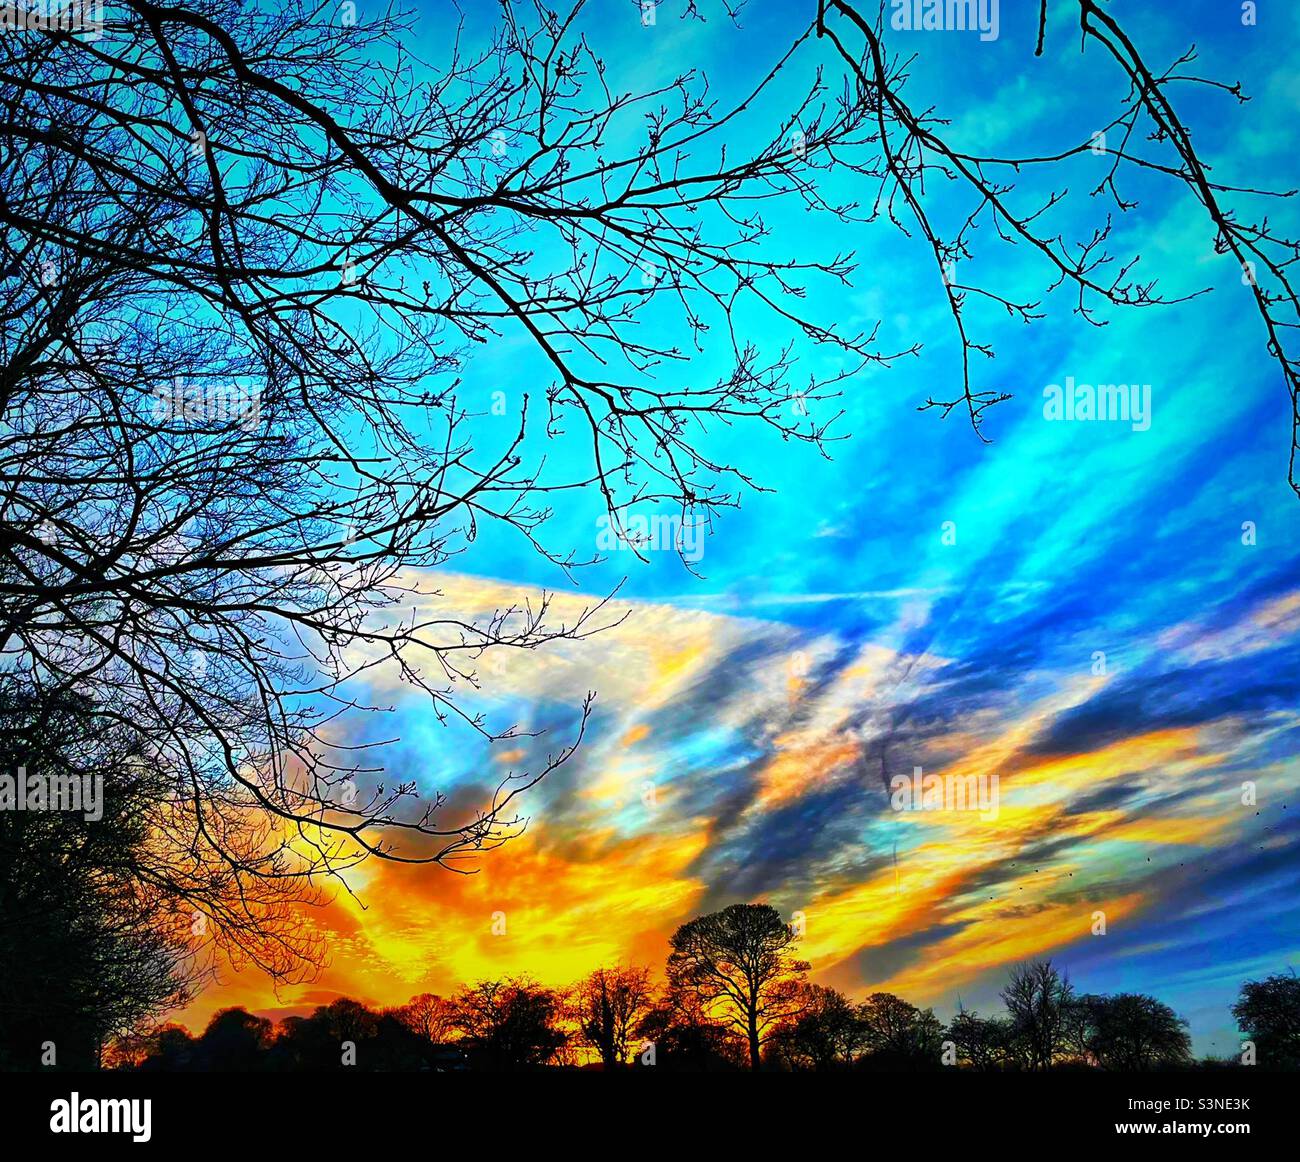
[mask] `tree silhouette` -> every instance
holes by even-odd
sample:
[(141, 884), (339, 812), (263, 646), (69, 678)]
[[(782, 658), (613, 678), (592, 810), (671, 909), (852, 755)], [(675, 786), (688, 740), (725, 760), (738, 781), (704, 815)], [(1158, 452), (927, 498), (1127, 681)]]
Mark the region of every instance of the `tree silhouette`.
[(461, 991), (456, 997), (456, 1022), (463, 1035), (465, 1047), (471, 1058), (483, 1067), (499, 1071), (520, 1071), (544, 1064), (564, 1045), (567, 1035), (560, 1029), (561, 999), (557, 994), (522, 977), (496, 981), (482, 981)]
[(452, 1000), (424, 992), (414, 997), (404, 1005), (391, 1010), (391, 1015), (418, 1036), (435, 1045), (446, 1041), (455, 1027), (456, 1008)]
[(1009, 1022), (998, 1017), (982, 1018), (975, 1013), (962, 1010), (957, 1013), (948, 1027), (947, 1034), (954, 1044), (959, 1060), (967, 1062), (978, 1071), (992, 1071), (1000, 1068), (1011, 1059), (1012, 1034)]
[[(31, 1070), (41, 1064), (84, 1069), (95, 1066), (104, 1043), (184, 1001), (196, 979), (188, 915), (180, 915), (166, 884), (139, 874), (153, 840), (145, 791), (156, 786), (156, 772), (145, 763), (130, 732), (98, 717), (86, 699), (70, 694), (42, 697), (20, 694), (12, 683), (0, 685), (0, 762), (7, 778), (35, 776), (45, 780), (101, 780), (98, 808), (83, 810), (0, 810), (0, 1065)], [(52, 1045), (54, 1057), (43, 1061), (44, 1045)]]
[(185, 1072), (197, 1068), (195, 1057), (195, 1040), (182, 1025), (168, 1024), (127, 1041), (122, 1047), (121, 1065), (133, 1067), (145, 1072)]
[(1292, 971), (1244, 983), (1232, 1008), (1232, 1014), (1239, 1027), (1256, 1046), (1257, 1058), (1261, 1064), (1278, 1069), (1300, 1069), (1300, 978)]
[(627, 1064), (629, 1048), (634, 1032), (648, 1012), (653, 999), (648, 970), (641, 968), (620, 966), (597, 969), (573, 989), (573, 1007), (578, 1030), (585, 1043), (598, 1051), (605, 1069), (614, 1069)]
[(241, 1008), (228, 1008), (220, 1011), (213, 1016), (194, 1046), (194, 1055), (201, 1068), (214, 1071), (237, 1072), (257, 1070), (263, 1065), (266, 1051), (272, 1043), (273, 1026), (271, 1021), (251, 1014)]
[(672, 949), (666, 969), (673, 986), (695, 993), (707, 1012), (717, 1016), (745, 1038), (751, 1069), (760, 1068), (762, 1043), (770, 1027), (797, 1011), (803, 999), (797, 986), (810, 965), (793, 956), (794, 934), (775, 909), (768, 904), (736, 904), (682, 924), (670, 939)]
[(1180, 1020), (1171, 1008), (1153, 997), (1141, 994), (1124, 993), (1111, 996), (1083, 995), (1072, 1003), (1080, 1012), (1084, 1031), (1083, 1045), (1088, 1055), (1103, 1069), (1130, 1072), (1185, 1066), (1192, 1062), (1190, 1038), (1184, 1021)]
[(923, 1010), (890, 993), (873, 993), (857, 1008), (865, 1045), (870, 1052), (873, 1065), (893, 1068), (937, 1068), (940, 1063), (942, 1026), (930, 1009)]
[(643, 1063), (665, 1071), (724, 1072), (744, 1067), (748, 1062), (748, 1048), (730, 1025), (721, 1024), (713, 1018), (694, 990), (669, 984), (638, 1026), (638, 1034), (647, 1050), (653, 1048), (653, 1057), (642, 1055)]
[(802, 987), (801, 1013), (783, 1022), (773, 1032), (768, 1041), (768, 1053), (789, 1068), (825, 1071), (852, 1065), (857, 1053), (867, 1045), (867, 1031), (859, 1011), (843, 993), (824, 986), (808, 984)]
[(1074, 997), (1072, 986), (1049, 961), (1038, 961), (1016, 968), (1001, 995), (1008, 1011), (1011, 1028), (1012, 1045), (1031, 1070), (1048, 1070), (1065, 1043), (1066, 1027)]

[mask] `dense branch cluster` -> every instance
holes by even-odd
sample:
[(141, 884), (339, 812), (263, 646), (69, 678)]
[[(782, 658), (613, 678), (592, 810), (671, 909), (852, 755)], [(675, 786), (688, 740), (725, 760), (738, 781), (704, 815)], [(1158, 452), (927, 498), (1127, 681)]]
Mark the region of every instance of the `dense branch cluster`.
[[(726, 148), (729, 134), (809, 37), (772, 65), (743, 105), (719, 110), (693, 72), (644, 94), (616, 93), (576, 24), (537, 6), (521, 16), (508, 4), (488, 45), (471, 53), (457, 41), (430, 67), (412, 58), (415, 16), (393, 12), (350, 24), (334, 6), (205, 0), (177, 7), (130, 0), (107, 5), (103, 36), (18, 33), (0, 43), (2, 291), (0, 349), (0, 612), (7, 681), (38, 699), (88, 693), (104, 720), (130, 726), (169, 778), (179, 862), (226, 870), (233, 899), (248, 902), (256, 878), (294, 894), (314, 872), (341, 872), (367, 853), (454, 866), (518, 833), (518, 794), (571, 756), (582, 728), (537, 769), (515, 772), (470, 817), (448, 818), (445, 801), (353, 744), (340, 718), (369, 707), (364, 680), (375, 666), (394, 666), (437, 715), (498, 739), (514, 732), (464, 705), (485, 653), (580, 638), (611, 621), (598, 601), (573, 621), (553, 624), (548, 598), (472, 617), (438, 606), (426, 578), (494, 522), (567, 569), (585, 555), (548, 549), (540, 537), (549, 493), (589, 488), (619, 530), (632, 509), (667, 505), (700, 517), (735, 501), (745, 473), (709, 459), (701, 441), (710, 425), (748, 420), (815, 444), (825, 430), (789, 402), (828, 386), (793, 382), (799, 343), (829, 344), (845, 354), (844, 374), (872, 357), (867, 336), (845, 336), (798, 313), (801, 277), (848, 278), (848, 259), (774, 261), (759, 205), (788, 197), (829, 215), (806, 172), (862, 133), (862, 111), (826, 105), (818, 79), (748, 153)], [(548, 368), (512, 420), (489, 425), (462, 375), (479, 345), (523, 339)], [(757, 301), (790, 333), (773, 349), (731, 332), (729, 369), (700, 382), (688, 358), (744, 298)], [(544, 446), (571, 424), (585, 431), (586, 470), (548, 474)], [(637, 326), (651, 303), (675, 316), (663, 345)]]
[[(559, 623), (546, 596), (474, 616), (442, 604), (431, 579), (490, 525), (567, 571), (590, 554), (547, 544), (546, 522), (559, 495), (587, 496), (639, 553), (634, 519), (659, 508), (706, 522), (758, 482), (714, 453), (713, 431), (736, 423), (818, 449), (835, 416), (807, 408), (860, 369), (918, 349), (879, 350), (874, 329), (847, 333), (809, 307), (809, 288), (850, 286), (853, 255), (785, 245), (763, 214), (772, 205), (839, 226), (883, 218), (923, 236), (939, 266), (962, 346), (962, 390), (928, 405), (966, 411), (974, 427), (1005, 392), (976, 387), (965, 306), (977, 295), (1028, 321), (1037, 305), (945, 276), (968, 258), (977, 225), (1034, 249), (1092, 322), (1095, 301), (1144, 307), (1160, 301), (1153, 286), (1105, 254), (1109, 223), (1075, 244), (1038, 227), (1058, 201), (1015, 209), (1013, 175), (1063, 162), (1087, 143), (1050, 157), (982, 158), (947, 144), (940, 120), (903, 99), (906, 65), (888, 51), (882, 26), (844, 0), (810, 1), (803, 29), (727, 104), (692, 70), (639, 93), (620, 90), (587, 37), (585, 10), (505, 3), (487, 39), (439, 19), (444, 53), (421, 61), (419, 16), (394, 10), (345, 20), (346, 4), (112, 0), (100, 37), (29, 28), (0, 37), (0, 680), (7, 706), (84, 706), (149, 768), (150, 837), (174, 898), (213, 918), (217, 939), (281, 977), (318, 954), (302, 910), (320, 874), (340, 875), (367, 855), (456, 867), (519, 833), (521, 793), (571, 757), (592, 712), (589, 697), (573, 734), (530, 770), (511, 771), (468, 813), (388, 762), (350, 726), (377, 667), (392, 667), (436, 717), (498, 740), (517, 732), (474, 709), (484, 657), (586, 637), (617, 618), (602, 601)], [(1084, 42), (1104, 48), (1132, 88), (1108, 130), (1113, 164), (1099, 188), (1125, 210), (1116, 179), (1123, 165), (1160, 173), (1191, 189), (1244, 269), (1293, 394), (1294, 244), (1226, 203), (1263, 194), (1211, 181), (1171, 101), (1192, 56), (1153, 72), (1107, 11), (1077, 0)], [(472, 357), (488, 343), (519, 353), (530, 389), (505, 421), (485, 409)], [(941, 176), (971, 192), (976, 205), (953, 233), (933, 221), (925, 182)], [(834, 172), (874, 192), (870, 206), (830, 200)], [(1138, 152), (1142, 122), (1172, 162)], [(558, 440), (578, 454), (547, 457)]]

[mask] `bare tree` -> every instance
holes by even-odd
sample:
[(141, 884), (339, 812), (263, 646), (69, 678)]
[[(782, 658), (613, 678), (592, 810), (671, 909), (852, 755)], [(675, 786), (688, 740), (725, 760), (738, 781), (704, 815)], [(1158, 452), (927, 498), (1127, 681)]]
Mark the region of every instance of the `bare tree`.
[(1065, 1036), (1074, 996), (1073, 988), (1065, 977), (1048, 961), (1038, 961), (1016, 968), (1001, 995), (1009, 1015), (1013, 1044), (1030, 1070), (1048, 1070), (1065, 1046)]
[(866, 1044), (866, 1028), (859, 1013), (848, 997), (834, 989), (807, 983), (801, 987), (801, 1013), (782, 1022), (770, 1035), (768, 1051), (792, 1068), (826, 1071), (851, 1065), (857, 1054)]
[(745, 1037), (752, 1069), (758, 1070), (761, 1060), (761, 1046), (770, 1028), (797, 1013), (804, 999), (798, 986), (809, 965), (793, 956), (794, 932), (768, 904), (736, 904), (685, 923), (673, 933), (667, 969), (671, 985), (696, 993), (707, 1011)]
[[(324, 873), (339, 875), (366, 855), (457, 867), (519, 833), (519, 794), (571, 757), (587, 719), (536, 768), (511, 772), (477, 809), (450, 819), (440, 793), (424, 799), (411, 772), (386, 772), (382, 746), (353, 744), (345, 716), (371, 708), (364, 683), (376, 666), (392, 666), (439, 718), (499, 740), (520, 733), (473, 708), (483, 655), (581, 638), (613, 620), (600, 602), (556, 625), (547, 597), (481, 614), (441, 606), (428, 578), (494, 523), (567, 570), (587, 557), (543, 544), (549, 495), (588, 490), (622, 537), (634, 515), (663, 508), (706, 520), (752, 483), (742, 469), (710, 460), (698, 440), (716, 424), (754, 423), (815, 447), (827, 429), (793, 401), (821, 398), (862, 363), (883, 360), (867, 335), (845, 335), (800, 313), (801, 279), (847, 280), (847, 257), (777, 258), (757, 205), (785, 197), (834, 220), (810, 176), (866, 134), (867, 111), (827, 101), (818, 75), (745, 152), (731, 144), (797, 54), (810, 52), (812, 27), (760, 74), (745, 101), (720, 109), (692, 71), (649, 93), (615, 93), (572, 11), (506, 4), (491, 42), (471, 52), (455, 32), (428, 84), (414, 76), (415, 16), (392, 11), (342, 27), (336, 8), (296, 0), (266, 8), (219, 0), (109, 2), (103, 38), (19, 33), (0, 42), (0, 259), (0, 645), (9, 671), (47, 692), (94, 689), (107, 715), (146, 731), (153, 761), (173, 774), (190, 846), (205, 874), (228, 875), (227, 900), (262, 902), (216, 927), (223, 941)], [(546, 368), (505, 424), (462, 384), (473, 350), (511, 338), (526, 343)], [(686, 360), (713, 326), (732, 364), (716, 381), (702, 381)], [(751, 342), (728, 320), (746, 300), (769, 312), (776, 345)], [(843, 365), (823, 380), (795, 377), (794, 360), (811, 344), (838, 351)], [(588, 449), (585, 467), (560, 475), (543, 452), (557, 438)], [(650, 305), (677, 318), (661, 344), (636, 325)], [(296, 958), (258, 957), (282, 975)]]
[(1239, 1028), (1255, 1045), (1261, 1063), (1269, 1069), (1300, 1069), (1300, 980), (1292, 967), (1287, 972), (1272, 974), (1263, 979), (1244, 981), (1230, 1011)]
[(687, 985), (674, 985), (670, 982), (638, 1026), (637, 1035), (641, 1040), (643, 1060), (661, 1070), (726, 1071), (743, 1067), (748, 1061), (748, 1047), (731, 1023), (720, 1023), (715, 1015), (716, 1006), (706, 1004), (695, 990)]
[(858, 1018), (861, 1023), (866, 1047), (881, 1065), (935, 1067), (940, 1063), (942, 1026), (930, 1009), (922, 1009), (893, 994), (880, 992), (871, 994), (857, 1009)]
[(967, 1062), (978, 1071), (984, 1072), (996, 1070), (1006, 1064), (1010, 1055), (1011, 1031), (1009, 1024), (1005, 1019), (996, 1017), (984, 1018), (971, 1011), (959, 1010), (948, 1027), (947, 1036), (953, 1042), (960, 1060)]
[(1128, 1072), (1189, 1066), (1193, 1061), (1187, 1026), (1168, 1005), (1151, 996), (1143, 994), (1122, 993), (1110, 996), (1088, 994), (1074, 999), (1073, 1006), (1080, 1015), (1086, 1057), (1104, 1069)]
[(483, 981), (463, 989), (455, 997), (456, 1021), (472, 1060), (477, 1060), (486, 1068), (499, 1071), (525, 1070), (547, 1063), (566, 1045), (567, 1036), (560, 1026), (563, 1004), (560, 995), (525, 978), (510, 978), (501, 980)]
[(441, 1044), (447, 1041), (456, 1026), (456, 1007), (451, 1000), (434, 994), (424, 993), (414, 997), (404, 1005), (392, 1010), (392, 1015), (407, 1028), (431, 1044)]
[(606, 1069), (619, 1068), (627, 1063), (629, 1046), (634, 1032), (647, 1014), (653, 1001), (653, 994), (647, 969), (628, 966), (597, 969), (574, 988), (573, 1001), (576, 1022), (582, 1039), (591, 1047), (597, 1050)]

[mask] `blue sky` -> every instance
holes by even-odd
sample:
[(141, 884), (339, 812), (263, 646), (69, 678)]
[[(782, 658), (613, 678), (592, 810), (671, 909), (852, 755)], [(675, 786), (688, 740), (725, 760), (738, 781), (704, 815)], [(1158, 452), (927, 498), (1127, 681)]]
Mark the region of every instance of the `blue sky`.
[[(529, 835), (497, 854), (472, 882), (411, 869), (375, 870), (359, 889), (385, 902), (349, 933), (325, 986), (359, 995), (442, 987), (494, 967), (559, 979), (602, 957), (662, 958), (666, 933), (698, 910), (754, 898), (804, 914), (815, 975), (856, 994), (882, 986), (950, 1015), (957, 1001), (986, 1012), (1015, 961), (1050, 954), (1084, 991), (1150, 991), (1190, 1020), (1198, 1051), (1229, 1052), (1236, 1043), (1227, 1008), (1242, 979), (1284, 969), (1300, 957), (1295, 678), (1300, 654), (1299, 501), (1286, 483), (1290, 402), (1237, 266), (1214, 252), (1212, 227), (1179, 185), (1130, 176), (1120, 186), (1142, 204), (1116, 220), (1111, 251), (1135, 255), (1169, 295), (1212, 292), (1177, 306), (1101, 311), (1106, 327), (1087, 326), (1035, 256), (979, 232), (968, 278), (1041, 302), (1045, 317), (1029, 327), (996, 308), (971, 308), (970, 321), (997, 359), (977, 366), (977, 385), (1013, 395), (987, 414), (983, 444), (961, 417), (916, 410), (926, 397), (954, 394), (960, 356), (929, 252), (885, 223), (830, 225), (791, 207), (770, 213), (774, 253), (853, 249), (861, 262), (850, 289), (812, 285), (807, 310), (851, 329), (879, 324), (883, 350), (922, 344), (921, 354), (848, 381), (829, 459), (748, 425), (711, 433), (708, 452), (751, 471), (765, 488), (717, 520), (695, 577), (671, 553), (619, 554), (570, 580), (504, 531), (487, 528), (438, 582), (447, 605), (483, 612), (514, 595), (555, 588), (561, 612), (622, 583), (615, 604), (629, 619), (608, 634), (494, 671), (485, 710), (550, 734), (507, 748), (525, 767), (572, 730), (582, 692), (600, 694), (587, 746), (529, 797)], [(969, 150), (1027, 154), (1084, 140), (1116, 113), (1127, 86), (1095, 47), (1082, 56), (1067, 4), (1055, 4), (1043, 59), (1032, 56), (1038, 4), (1004, 3), (996, 42), (961, 33), (894, 33), (891, 48), (913, 53), (909, 98), (948, 117), (947, 139)], [(1242, 27), (1239, 4), (1202, 1), (1178, 5), (1110, 5), (1150, 62), (1166, 62), (1195, 42), (1201, 75), (1244, 82), (1251, 104), (1183, 85), (1179, 110), (1221, 182), (1295, 185), (1298, 11), (1262, 4), (1258, 27)], [(680, 21), (665, 3), (648, 29), (631, 3), (592, 5), (585, 28), (618, 87), (652, 84), (687, 66), (706, 71), (720, 102), (753, 84), (757, 68), (809, 20), (811, 2), (751, 3), (736, 27), (706, 6), (707, 22)], [(440, 728), (394, 685), (399, 752), (426, 784), (471, 795), (502, 751)], [(913, 768), (999, 774), (1004, 808), (999, 823), (902, 817), (889, 809), (886, 781)], [(1077, 382), (1150, 384), (1151, 427), (1044, 420), (1043, 389), (1072, 375)], [(548, 371), (522, 338), (508, 335), (476, 352), (461, 389), (482, 408), (494, 392), (543, 394)], [(1108, 209), (1089, 193), (1107, 159), (1085, 154), (1044, 183), (1030, 174), (1021, 189), (1070, 188), (1054, 220), (1067, 237), (1086, 235)], [(599, 499), (566, 497), (548, 527), (550, 545), (594, 552)], [(697, 357), (664, 373), (675, 387), (706, 379), (726, 363), (721, 345), (707, 341)], [(546, 447), (556, 472), (584, 472), (586, 445), (575, 433)], [(510, 945), (481, 938), (479, 921), (499, 904), (520, 918)], [(418, 25), (433, 60), (446, 12), (426, 2)], [(773, 323), (748, 307), (731, 320), (743, 332), (774, 342)], [(846, 172), (825, 176), (834, 197), (872, 197)], [(1279, 201), (1269, 214), (1282, 231), (1300, 229), (1296, 205)], [(824, 372), (838, 356), (808, 349), (800, 356)], [(951, 216), (958, 203), (936, 188), (937, 214)], [(1242, 783), (1257, 785), (1257, 804), (1241, 804)], [(814, 45), (806, 67), (836, 60)]]

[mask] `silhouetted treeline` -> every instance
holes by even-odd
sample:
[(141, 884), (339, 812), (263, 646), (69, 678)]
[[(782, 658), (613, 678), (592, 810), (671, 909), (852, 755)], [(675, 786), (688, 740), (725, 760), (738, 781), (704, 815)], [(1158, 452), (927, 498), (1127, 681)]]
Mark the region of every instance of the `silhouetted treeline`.
[(1088, 1068), (1126, 1072), (1254, 1065), (1266, 1069), (1300, 1069), (1300, 979), (1292, 972), (1245, 983), (1231, 1011), (1244, 1035), (1240, 1057), (1194, 1060), (1186, 1024), (1169, 1006), (1146, 994), (1081, 994), (1049, 960), (1016, 967), (1001, 993), (1004, 1011), (986, 1016), (961, 1009), (946, 1026), (932, 1011), (881, 991), (856, 1001), (838, 990), (805, 981), (808, 966), (790, 953), (797, 938), (769, 905), (739, 905), (692, 920), (674, 934), (664, 985), (653, 988), (648, 968), (603, 967), (567, 989), (548, 989), (527, 978), (480, 981), (447, 998), (424, 993), (402, 1006), (377, 1012), (346, 998), (276, 1023), (235, 1008), (220, 1011), (197, 1037), (175, 1024), (119, 1043), (116, 1065), (143, 1070), (462, 1070), (517, 1071), (548, 1067), (728, 1071), (755, 1068), (788, 1071), (933, 1071), (947, 1068), (1009, 1072)]

